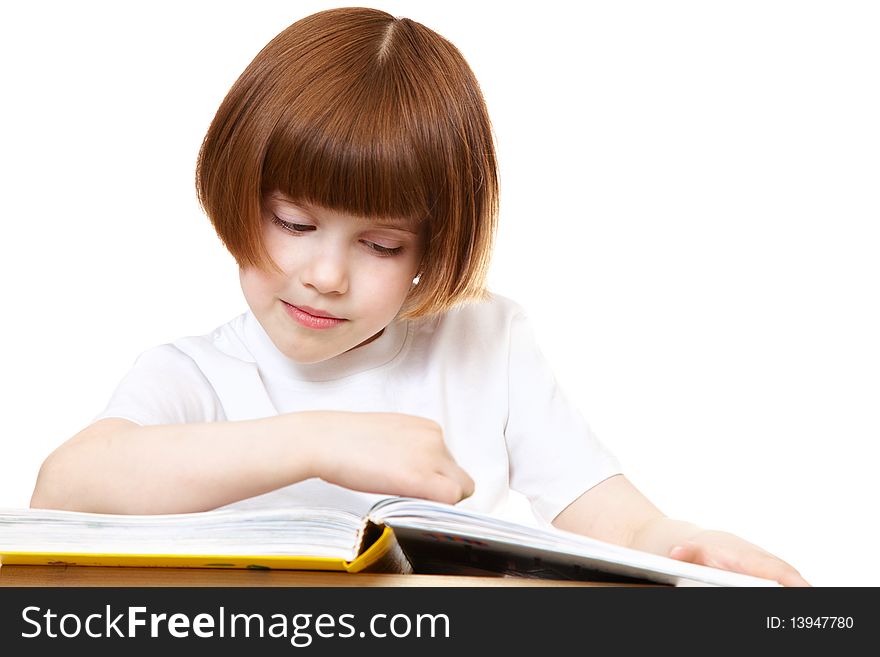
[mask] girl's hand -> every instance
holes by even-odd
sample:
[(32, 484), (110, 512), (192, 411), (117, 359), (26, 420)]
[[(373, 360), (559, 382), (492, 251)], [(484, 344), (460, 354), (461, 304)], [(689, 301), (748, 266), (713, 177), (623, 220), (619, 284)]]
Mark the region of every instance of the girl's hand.
[(328, 482), (363, 492), (423, 498), (453, 504), (471, 495), (474, 490), (474, 481), (454, 460), (445, 444), (441, 427), (434, 421), (420, 417), (395, 413), (318, 412), (305, 412), (313, 439), (315, 475)]
[(792, 566), (760, 548), (730, 533), (711, 530), (704, 530), (695, 534), (682, 544), (672, 548), (668, 556), (674, 559), (709, 566), (773, 580), (787, 586), (811, 586)]
[(776, 581), (786, 586), (810, 586), (792, 566), (754, 545), (730, 533), (706, 530), (696, 525), (667, 517), (631, 484), (624, 475), (615, 475), (594, 486), (560, 513), (552, 522), (556, 527), (627, 547), (680, 560), (737, 572)]

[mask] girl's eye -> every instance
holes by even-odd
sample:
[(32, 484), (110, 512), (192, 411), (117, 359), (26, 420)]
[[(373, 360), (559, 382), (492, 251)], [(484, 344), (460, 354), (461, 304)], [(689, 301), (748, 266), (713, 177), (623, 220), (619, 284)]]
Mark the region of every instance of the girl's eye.
[(276, 216), (273, 216), (271, 221), (286, 231), (297, 234), (300, 233), (315, 230), (316, 227), (312, 225), (294, 223), (285, 221)]
[(362, 242), (372, 251), (381, 256), (391, 256), (399, 254), (403, 249), (403, 247), (386, 247), (376, 243), (368, 241)]
[[(271, 221), (285, 231), (297, 235), (316, 230), (316, 226), (309, 224), (301, 224), (285, 221), (274, 215), (273, 215)], [(398, 254), (403, 251), (403, 247), (387, 247), (377, 243), (362, 239), (362, 243), (372, 252), (380, 256), (393, 256)]]

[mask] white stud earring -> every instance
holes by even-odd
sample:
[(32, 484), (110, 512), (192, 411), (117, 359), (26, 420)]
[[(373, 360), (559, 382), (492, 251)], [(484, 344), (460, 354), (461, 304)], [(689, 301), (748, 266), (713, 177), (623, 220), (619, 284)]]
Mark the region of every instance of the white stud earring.
[(415, 286), (419, 284), (420, 280), (421, 272), (414, 277), (412, 281), (412, 285)]

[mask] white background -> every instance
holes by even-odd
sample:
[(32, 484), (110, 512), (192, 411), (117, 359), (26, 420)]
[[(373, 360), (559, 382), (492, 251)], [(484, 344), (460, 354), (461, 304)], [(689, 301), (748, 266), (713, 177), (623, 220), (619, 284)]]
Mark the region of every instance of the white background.
[[(880, 12), (872, 2), (388, 2), (378, 7), (422, 22), (452, 40), (469, 60), (483, 86), (497, 135), (502, 181), (502, 224), (491, 277), (492, 288), (529, 308), (547, 357), (599, 436), (618, 454), (629, 477), (667, 514), (740, 534), (786, 559), (817, 585), (878, 585), (877, 468), (880, 431), (880, 263), (880, 122)], [(180, 336), (206, 333), (244, 310), (235, 267), (194, 200), (193, 168), (200, 141), (223, 95), (258, 50), (283, 27), (314, 11), (347, 3), (250, 1), (246, 2), (6, 2), (0, 10), (2, 238), (2, 332), (0, 506), (27, 506), (39, 464), (50, 451), (90, 422), (140, 351)]]

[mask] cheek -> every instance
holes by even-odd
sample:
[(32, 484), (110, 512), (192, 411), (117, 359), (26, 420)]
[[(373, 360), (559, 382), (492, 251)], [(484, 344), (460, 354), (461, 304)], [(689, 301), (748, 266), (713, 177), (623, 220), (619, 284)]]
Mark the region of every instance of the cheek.
[(407, 269), (402, 273), (395, 277), (393, 281), (389, 281), (386, 288), (389, 301), (389, 310), (396, 314), (401, 308), (406, 301), (413, 288), (413, 279), (415, 275), (415, 271), (411, 271)]
[(401, 262), (401, 266), (387, 267), (370, 267), (361, 278), (365, 297), (372, 298), (385, 308), (396, 311), (394, 307), (402, 304), (411, 289), (414, 274), (410, 272), (411, 267), (407, 264)]
[(267, 295), (271, 295), (274, 289), (278, 287), (277, 277), (261, 271), (254, 267), (240, 269), (239, 274), (240, 283), (242, 291), (246, 299), (251, 303), (258, 301)]
[(274, 261), (281, 269), (286, 269), (291, 261), (295, 259), (293, 251), (296, 241), (280, 235), (278, 229), (272, 229), (275, 227), (265, 227), (263, 233), (263, 244), (266, 252), (270, 259)]

